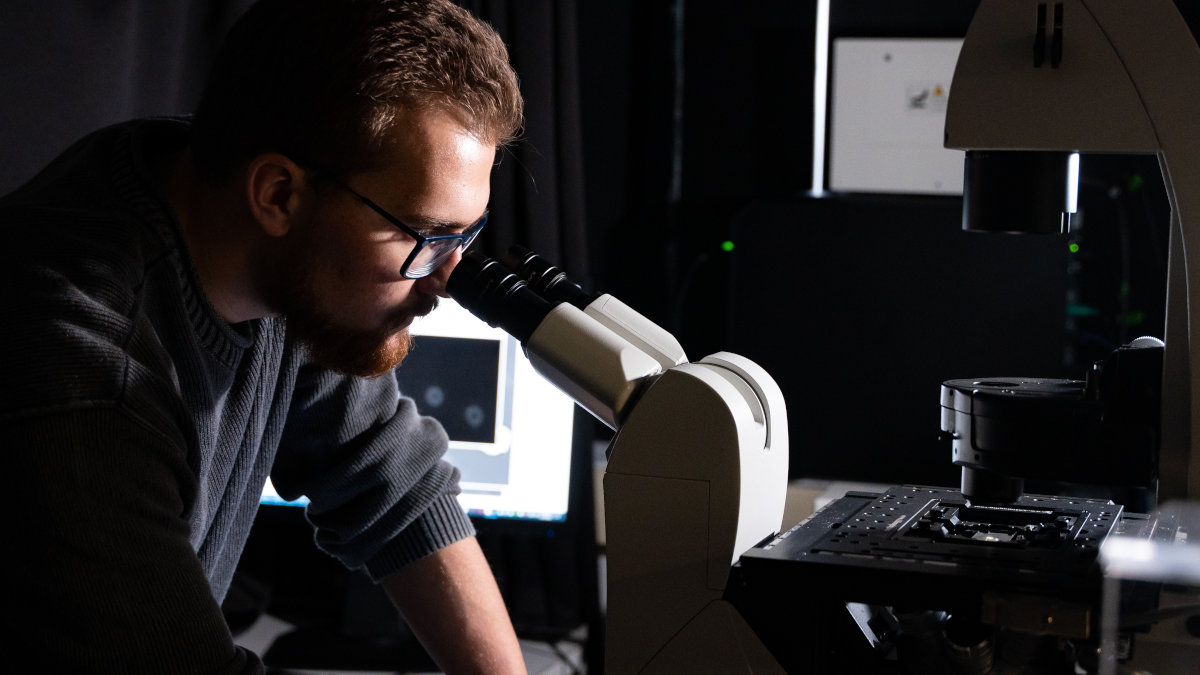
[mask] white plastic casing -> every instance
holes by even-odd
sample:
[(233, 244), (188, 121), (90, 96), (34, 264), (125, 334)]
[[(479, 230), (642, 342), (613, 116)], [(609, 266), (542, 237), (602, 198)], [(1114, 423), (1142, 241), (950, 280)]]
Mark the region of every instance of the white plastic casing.
[(618, 299), (605, 293), (592, 301), (584, 310), (587, 314), (615, 333), (657, 360), (664, 370), (688, 361), (684, 350), (674, 336)]
[(561, 303), (551, 310), (531, 335), (525, 346), (530, 362), (538, 372), (612, 429), (618, 428), (640, 388), (647, 380), (660, 374), (663, 370), (658, 361), (569, 303)]

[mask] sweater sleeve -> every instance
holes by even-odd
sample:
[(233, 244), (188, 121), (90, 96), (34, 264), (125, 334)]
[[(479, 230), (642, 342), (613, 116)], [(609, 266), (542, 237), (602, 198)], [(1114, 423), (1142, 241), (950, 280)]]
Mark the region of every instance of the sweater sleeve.
[(436, 420), (419, 415), (412, 400), (400, 397), (392, 375), (371, 379), (343, 376), (308, 366), (299, 375), (287, 423), (272, 473), (272, 482), (284, 498), (309, 497), (308, 518), (316, 528), (317, 545), (352, 569), (364, 568), (376, 581), (405, 565), (475, 533), (457, 500), (459, 472), (441, 458), (447, 447), (446, 433)]
[(200, 563), (189, 542), (185, 495), (196, 489), (180, 445), (114, 404), (95, 404), (6, 418), (2, 424), (10, 501), (19, 512), (7, 522), (4, 583), (3, 653), (28, 655), (39, 672), (140, 673), (262, 673), (262, 664), (256, 656), (235, 646)]

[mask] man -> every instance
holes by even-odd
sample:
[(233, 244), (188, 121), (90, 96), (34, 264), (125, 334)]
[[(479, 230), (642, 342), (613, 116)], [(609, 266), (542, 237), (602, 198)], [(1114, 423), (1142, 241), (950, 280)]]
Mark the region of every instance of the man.
[(522, 103), (504, 46), (494, 32), (446, 0), (262, 0), (231, 29), (193, 119), (140, 120), (102, 130), (80, 141), (0, 205), (4, 393), (0, 395), (0, 436), (11, 506), (5, 545), (3, 649), (8, 658), (34, 662), (34, 672), (233, 673), (262, 671), (257, 657), (235, 647), (219, 611), (269, 472), (281, 495), (308, 495), (318, 545), (352, 568), (364, 568), (380, 583), (442, 668), (451, 673), (523, 671), (520, 650), (494, 581), (456, 498), (457, 473), (441, 460), (446, 434), (398, 394), (389, 372), (405, 355), (409, 321), (432, 310), (459, 255), (485, 221), (494, 153), (520, 129)]

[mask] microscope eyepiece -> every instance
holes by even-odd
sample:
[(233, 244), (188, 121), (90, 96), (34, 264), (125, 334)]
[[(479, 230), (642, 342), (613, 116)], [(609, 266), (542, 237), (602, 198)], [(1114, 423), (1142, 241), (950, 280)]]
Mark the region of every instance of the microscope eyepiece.
[(507, 267), (478, 251), (466, 251), (447, 281), (447, 290), (452, 298), (473, 314), (494, 327), (499, 327), (517, 338), (522, 344), (526, 343), (534, 331), (554, 306), (531, 289)]
[(594, 298), (573, 282), (569, 278), (564, 272), (536, 253), (521, 246), (511, 246), (501, 260), (505, 266), (511, 269), (515, 275), (524, 280), (530, 287), (544, 298), (553, 302), (567, 302), (580, 309), (586, 308)]

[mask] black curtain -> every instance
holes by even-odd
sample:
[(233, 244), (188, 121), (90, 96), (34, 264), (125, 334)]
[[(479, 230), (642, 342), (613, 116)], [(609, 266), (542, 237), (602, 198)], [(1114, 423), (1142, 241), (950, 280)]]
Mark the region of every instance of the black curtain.
[(482, 236), (484, 251), (500, 256), (512, 243), (529, 247), (566, 271), (577, 282), (587, 284), (589, 271), (584, 216), (583, 168), (576, 0), (462, 0), (461, 4), (492, 25), (505, 40), (526, 101), (526, 122), (524, 134), (513, 146), (501, 152), (494, 176), (489, 225)]
[(136, 117), (188, 112), (195, 106), (215, 45), (235, 17), (249, 5), (249, 0), (107, 0), (103, 3), (66, 0), (17, 0), (6, 3), (0, 17), (0, 195), (15, 189), (79, 137), (105, 125)]

